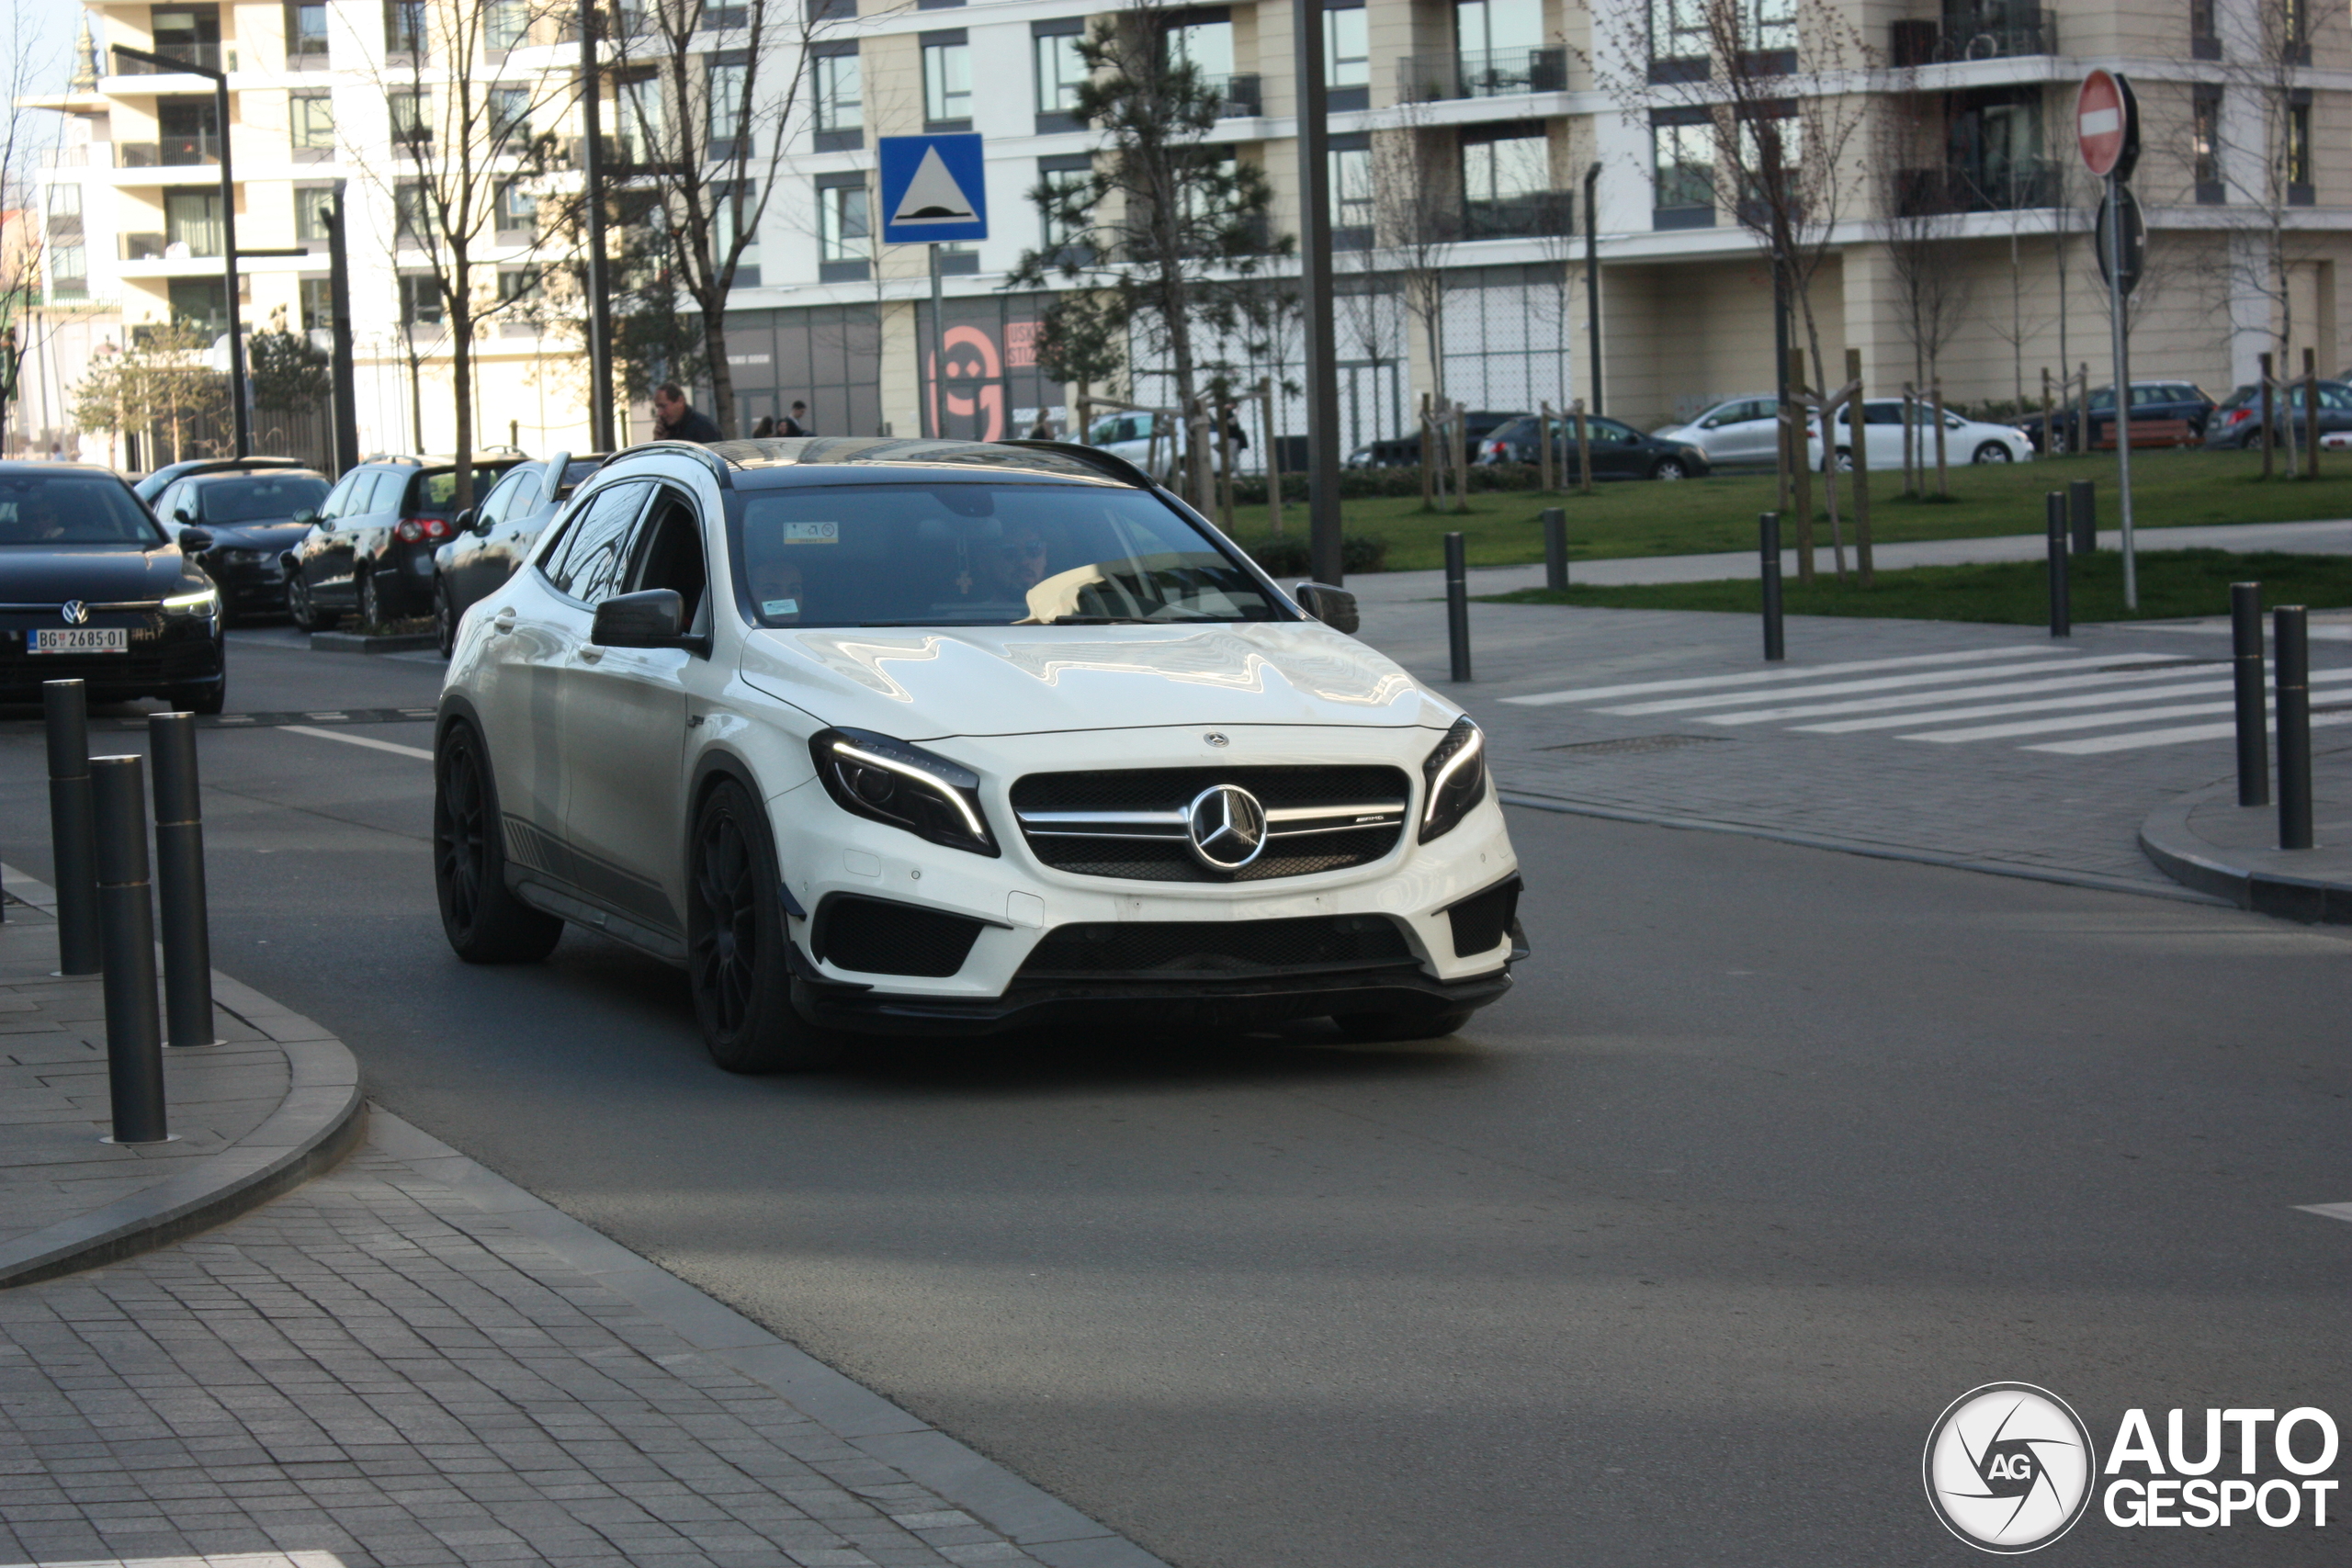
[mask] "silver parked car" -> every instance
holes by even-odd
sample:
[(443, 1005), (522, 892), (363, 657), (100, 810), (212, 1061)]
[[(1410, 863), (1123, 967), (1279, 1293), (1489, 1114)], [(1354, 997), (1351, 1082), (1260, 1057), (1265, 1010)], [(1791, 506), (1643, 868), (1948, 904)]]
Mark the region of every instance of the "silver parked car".
[(456, 536), (435, 550), (433, 608), (441, 651), (446, 656), (453, 650), (458, 623), (468, 608), (503, 585), (523, 563), (541, 530), (578, 484), (598, 469), (605, 455), (560, 453), (548, 461), (526, 461), (511, 468), (478, 504), (456, 520)]
[(1654, 440), (1700, 448), (1713, 468), (1774, 466), (1778, 450), (1778, 399), (1775, 393), (1746, 394), (1719, 402), (1686, 424), (1671, 425), (1652, 432)]

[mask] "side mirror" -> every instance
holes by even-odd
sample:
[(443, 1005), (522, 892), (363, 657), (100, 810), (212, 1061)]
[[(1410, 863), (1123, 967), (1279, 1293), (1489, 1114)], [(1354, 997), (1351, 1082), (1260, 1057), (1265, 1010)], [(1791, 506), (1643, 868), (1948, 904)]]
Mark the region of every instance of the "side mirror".
[(477, 532), (476, 525), (478, 513), (476, 508), (469, 507), (458, 513), (452, 522), (453, 532), (459, 534)]
[(175, 510), (173, 516), (175, 522), (184, 526), (194, 524), (197, 520), (194, 514), (186, 508), (182, 507)]
[(601, 647), (647, 649), (685, 649), (698, 653), (707, 651), (707, 638), (689, 636), (685, 629), (685, 609), (682, 595), (673, 589), (652, 589), (606, 599), (595, 610), (589, 641)]
[(293, 513), (290, 521), (296, 524), (315, 524), (319, 519), (319, 513), (315, 508), (304, 507)]
[(1352, 634), (1359, 629), (1360, 618), (1356, 595), (1343, 589), (1310, 581), (1302, 581), (1295, 586), (1292, 596), (1309, 615), (1342, 633)]
[[(184, 555), (199, 554), (212, 547), (214, 541), (211, 534), (203, 528), (192, 525), (184, 525), (178, 536), (178, 544)], [(187, 515), (183, 513), (179, 516), (184, 518)]]

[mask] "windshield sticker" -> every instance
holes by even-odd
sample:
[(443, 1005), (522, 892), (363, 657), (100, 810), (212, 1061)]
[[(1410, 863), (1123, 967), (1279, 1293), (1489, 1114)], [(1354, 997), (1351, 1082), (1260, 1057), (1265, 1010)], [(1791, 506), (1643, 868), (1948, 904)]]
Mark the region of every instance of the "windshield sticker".
[(785, 616), (798, 615), (799, 608), (797, 599), (791, 598), (766, 600), (762, 604), (763, 615), (770, 616)]
[(831, 545), (839, 543), (839, 525), (838, 522), (786, 522), (782, 526), (782, 543), (786, 544), (813, 544)]

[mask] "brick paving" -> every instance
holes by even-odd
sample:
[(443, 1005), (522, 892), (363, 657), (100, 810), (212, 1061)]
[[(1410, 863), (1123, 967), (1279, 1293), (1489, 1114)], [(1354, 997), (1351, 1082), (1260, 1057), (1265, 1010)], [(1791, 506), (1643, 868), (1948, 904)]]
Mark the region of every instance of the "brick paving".
[[(373, 1143), (335, 1171), (218, 1230), (126, 1262), (0, 1293), (0, 1563), (108, 1562), (237, 1554), (299, 1554), (304, 1568), (520, 1562), (693, 1568), (889, 1568), (1039, 1562), (989, 1526), (865, 1451), (449, 1187)], [(1150, 1562), (1109, 1537), (1099, 1545), (1129, 1552), (1086, 1561)]]
[[(1649, 820), (1693, 822), (1864, 852), (1948, 861), (1990, 870), (2176, 896), (2184, 892), (2140, 852), (2136, 832), (2152, 809), (2233, 773), (2233, 748), (2226, 739), (2090, 757), (2052, 755), (2016, 744), (1920, 745), (1885, 731), (1828, 735), (1766, 724), (1728, 729), (1672, 714), (1616, 715), (1573, 705), (1528, 708), (1499, 699), (1557, 689), (1761, 671), (1759, 620), (1737, 615), (1478, 604), (1472, 606), (1474, 682), (1450, 685), (1442, 604), (1407, 598), (1367, 578), (1363, 637), (1468, 707), (1488, 729), (1495, 774), (1506, 794), (1524, 801)], [(1992, 649), (2035, 654), (2054, 643), (2034, 627), (1814, 616), (1787, 622), (1789, 667)], [(2087, 663), (2125, 654), (2201, 660), (2226, 656), (2228, 644), (2209, 626), (2080, 626), (2065, 647)], [(2324, 773), (2339, 772), (2347, 731), (2324, 728), (2313, 736)], [(2313, 662), (2321, 670), (2352, 665), (2352, 652), (2332, 636), (2314, 636)]]

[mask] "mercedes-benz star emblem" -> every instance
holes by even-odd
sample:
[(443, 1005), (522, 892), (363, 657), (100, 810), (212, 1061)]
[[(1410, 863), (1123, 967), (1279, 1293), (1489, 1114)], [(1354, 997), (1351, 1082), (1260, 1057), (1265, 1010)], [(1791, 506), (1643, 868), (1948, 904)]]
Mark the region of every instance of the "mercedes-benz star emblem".
[(1204, 790), (1187, 806), (1185, 815), (1190, 849), (1201, 864), (1219, 873), (1233, 873), (1246, 867), (1261, 854), (1267, 841), (1267, 818), (1263, 807), (1255, 796), (1239, 786), (1220, 784)]
[(64, 603), (61, 607), (62, 619), (69, 626), (78, 626), (86, 624), (89, 618), (89, 612), (85, 601), (72, 600)]
[(1222, 748), (1229, 745), (1229, 738), (1222, 732), (1211, 731), (1204, 734), (1203, 738), (1205, 743), (1213, 747)]

